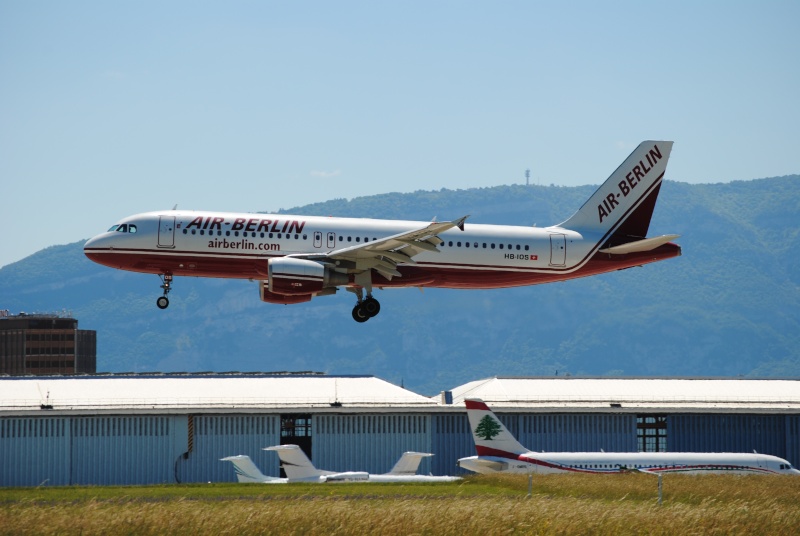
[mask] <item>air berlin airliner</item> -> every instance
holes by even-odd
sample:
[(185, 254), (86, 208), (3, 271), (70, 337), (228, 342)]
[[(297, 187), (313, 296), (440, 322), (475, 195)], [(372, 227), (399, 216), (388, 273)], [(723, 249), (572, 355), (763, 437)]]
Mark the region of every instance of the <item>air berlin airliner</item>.
[(373, 296), (374, 288), (397, 287), (488, 289), (548, 283), (614, 271), (679, 256), (682, 249), (671, 241), (679, 235), (646, 236), (673, 143), (668, 141), (643, 141), (574, 215), (560, 224), (544, 228), (466, 223), (468, 215), (448, 222), (429, 222), (244, 213), (168, 210), (138, 214), (122, 219), (105, 232), (89, 240), (83, 248), (89, 260), (119, 269), (160, 275), (163, 294), (157, 300), (157, 307), (166, 309), (174, 275), (258, 280), (261, 300), (272, 303), (292, 304), (335, 293), (340, 286), (355, 294), (357, 301), (351, 316), (360, 323), (380, 313), (380, 303)]

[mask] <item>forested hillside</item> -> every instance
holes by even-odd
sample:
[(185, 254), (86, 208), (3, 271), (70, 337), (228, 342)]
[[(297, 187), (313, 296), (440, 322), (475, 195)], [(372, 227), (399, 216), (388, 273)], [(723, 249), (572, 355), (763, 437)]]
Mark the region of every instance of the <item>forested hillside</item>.
[[(155, 308), (160, 283), (157, 276), (121, 272), (90, 263), (82, 254), (82, 242), (48, 248), (0, 270), (0, 310), (36, 312), (72, 311), (83, 329), (98, 330), (98, 371), (239, 371), (311, 370), (339, 374), (374, 374), (427, 395), (476, 379), (494, 375), (627, 375), (800, 376), (800, 176), (793, 176), (722, 184), (692, 185), (667, 181), (663, 185), (649, 235), (679, 233), (684, 256), (648, 266), (564, 283), (490, 291), (420, 290), (408, 289), (377, 291), (383, 312), (365, 324), (356, 324), (349, 315), (355, 298), (346, 292), (290, 307), (260, 303), (255, 282), (176, 278), (168, 311)], [(471, 214), (469, 222), (549, 226), (567, 219), (596, 187), (505, 186), (492, 188), (380, 195), (293, 208), (286, 213), (432, 220), (445, 220)]]

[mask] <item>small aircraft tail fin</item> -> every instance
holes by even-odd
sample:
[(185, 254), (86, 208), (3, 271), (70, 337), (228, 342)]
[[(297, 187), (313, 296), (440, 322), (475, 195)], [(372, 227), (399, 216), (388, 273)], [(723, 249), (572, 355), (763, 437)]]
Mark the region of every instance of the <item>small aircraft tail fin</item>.
[(277, 453), (281, 461), (281, 466), (284, 470), (289, 480), (306, 480), (316, 478), (330, 473), (316, 468), (300, 447), (296, 445), (287, 444), (285, 445), (273, 446), (264, 448), (263, 450), (274, 451)]
[(239, 483), (258, 483), (271, 481), (277, 479), (274, 477), (269, 477), (263, 474), (247, 455), (239, 455), (222, 458), (221, 461), (228, 461), (232, 463)]
[(587, 234), (597, 235), (599, 243), (607, 248), (646, 238), (652, 215), (671, 151), (673, 142), (669, 141), (643, 141), (574, 215), (557, 226)]
[(409, 452), (404, 453), (396, 463), (390, 472), (386, 474), (393, 475), (414, 475), (417, 471), (422, 458), (433, 456), (433, 454), (429, 453)]
[(505, 456), (509, 454), (517, 455), (529, 452), (528, 448), (523, 447), (481, 399), (466, 399), (465, 401), (470, 425), (478, 456)]

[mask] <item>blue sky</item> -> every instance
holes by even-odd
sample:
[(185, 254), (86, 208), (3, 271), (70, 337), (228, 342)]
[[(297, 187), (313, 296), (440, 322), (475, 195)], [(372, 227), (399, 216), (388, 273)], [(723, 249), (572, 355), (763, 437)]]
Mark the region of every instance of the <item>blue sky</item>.
[(0, 0), (0, 209), (3, 215), (0, 267), (47, 247), (91, 237), (128, 214), (173, 207), (233, 211), (268, 211), (331, 199), (400, 191), (470, 188), (523, 182), (526, 167), (540, 184), (576, 185), (601, 183), (642, 139), (664, 139), (676, 141), (666, 178), (691, 183), (723, 182), (800, 173), (800, 2), (520, 2), (424, 1), (388, 2), (16, 1)]

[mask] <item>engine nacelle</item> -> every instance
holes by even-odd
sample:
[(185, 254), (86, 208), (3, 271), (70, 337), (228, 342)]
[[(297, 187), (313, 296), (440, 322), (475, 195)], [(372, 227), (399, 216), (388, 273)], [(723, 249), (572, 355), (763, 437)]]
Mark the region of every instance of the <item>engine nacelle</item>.
[[(325, 293), (330, 293), (336, 286), (348, 284), (349, 280), (347, 274), (340, 273), (321, 263), (307, 260), (288, 257), (283, 257), (268, 261), (268, 282), (267, 289), (262, 289), (262, 300), (267, 291), (272, 294), (289, 297), (303, 297), (302, 301), (309, 301), (312, 296)], [(298, 303), (294, 301), (289, 302), (285, 301), (280, 303)]]

